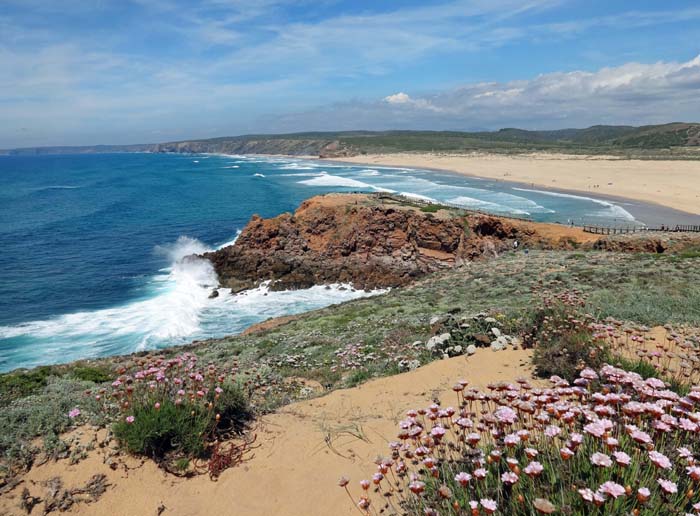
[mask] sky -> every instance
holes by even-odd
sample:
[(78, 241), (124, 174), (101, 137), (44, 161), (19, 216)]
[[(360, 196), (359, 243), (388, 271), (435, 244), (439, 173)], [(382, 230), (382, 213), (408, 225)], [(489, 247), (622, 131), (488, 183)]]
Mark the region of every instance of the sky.
[(417, 129), (486, 130), (510, 127), (549, 129), (607, 124), (641, 125), (677, 121), (700, 121), (700, 3), (696, 0), (445, 0), (297, 0), (0, 0), (0, 148), (33, 146), (147, 143), (242, 134), (355, 129)]

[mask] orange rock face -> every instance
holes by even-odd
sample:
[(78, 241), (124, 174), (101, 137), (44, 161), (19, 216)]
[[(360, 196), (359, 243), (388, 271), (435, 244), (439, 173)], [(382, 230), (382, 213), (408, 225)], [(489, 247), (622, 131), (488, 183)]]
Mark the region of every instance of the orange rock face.
[(571, 235), (544, 235), (537, 232), (537, 225), (482, 215), (461, 216), (445, 210), (437, 213), (425, 213), (415, 207), (380, 201), (376, 196), (331, 194), (310, 199), (304, 202), (294, 214), (284, 214), (271, 219), (252, 218), (234, 245), (205, 255), (213, 263), (222, 284), (236, 291), (253, 287), (263, 281), (272, 280), (273, 289), (305, 288), (316, 284), (351, 283), (357, 288), (367, 289), (403, 285), (430, 272), (459, 265), (464, 261), (493, 256), (512, 247), (516, 239), (520, 244), (541, 247), (571, 247)]

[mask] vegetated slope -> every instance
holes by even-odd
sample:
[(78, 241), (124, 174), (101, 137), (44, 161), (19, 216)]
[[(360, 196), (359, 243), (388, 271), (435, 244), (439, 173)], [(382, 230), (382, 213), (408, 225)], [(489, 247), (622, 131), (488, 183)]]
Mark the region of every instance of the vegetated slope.
[(318, 155), (329, 158), (366, 153), (417, 151), (426, 152), (433, 151), (456, 152), (481, 151), (506, 152), (549, 151), (583, 153), (623, 153), (627, 151), (641, 151), (679, 149), (700, 146), (700, 123), (670, 123), (638, 127), (598, 125), (582, 129), (534, 130), (507, 128), (496, 131), (467, 132), (455, 131), (371, 131), (305, 132), (286, 134), (246, 135), (150, 144), (28, 148), (3, 151), (7, 154), (45, 154), (127, 152), (163, 152), (255, 154)]

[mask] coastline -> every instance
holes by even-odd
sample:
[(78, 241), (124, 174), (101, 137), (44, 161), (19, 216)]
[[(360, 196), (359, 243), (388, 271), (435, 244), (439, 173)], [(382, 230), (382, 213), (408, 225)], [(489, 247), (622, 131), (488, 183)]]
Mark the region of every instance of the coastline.
[[(639, 220), (647, 224), (696, 224), (700, 222), (700, 161), (658, 161), (624, 160), (612, 158), (543, 154), (508, 156), (482, 154), (454, 155), (423, 153), (398, 153), (394, 154), (373, 154), (319, 160), (355, 165), (401, 167), (430, 170), (509, 183), (516, 187), (540, 189), (556, 193), (580, 195), (621, 204)], [(586, 185), (601, 185), (594, 189)]]

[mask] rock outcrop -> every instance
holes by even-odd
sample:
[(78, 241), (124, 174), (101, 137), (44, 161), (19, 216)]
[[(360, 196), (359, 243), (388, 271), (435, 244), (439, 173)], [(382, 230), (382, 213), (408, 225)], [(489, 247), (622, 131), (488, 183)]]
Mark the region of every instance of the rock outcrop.
[(306, 200), (294, 214), (284, 214), (268, 220), (254, 215), (234, 245), (203, 255), (213, 263), (222, 286), (231, 288), (235, 292), (256, 286), (261, 282), (270, 280), (272, 289), (293, 289), (338, 282), (351, 283), (357, 288), (366, 289), (404, 285), (430, 272), (459, 265), (466, 261), (492, 256), (512, 248), (515, 240), (524, 245), (551, 248), (572, 248), (572, 238), (569, 234), (549, 236), (538, 233), (534, 224), (477, 214), (464, 215), (462, 211), (445, 209), (432, 213), (422, 211), (421, 207), (377, 195), (355, 194), (331, 194)]

